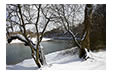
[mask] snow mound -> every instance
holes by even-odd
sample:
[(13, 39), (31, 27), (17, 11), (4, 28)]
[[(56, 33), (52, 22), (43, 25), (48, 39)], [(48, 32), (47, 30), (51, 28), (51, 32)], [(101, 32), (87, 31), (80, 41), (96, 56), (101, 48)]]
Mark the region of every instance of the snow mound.
[(69, 49), (53, 53), (46, 55), (47, 61), (48, 64), (52, 64), (51, 65), (50, 67), (46, 67), (43, 69), (41, 70), (105, 70), (106, 68), (106, 60), (105, 56), (106, 58), (106, 53), (105, 51), (95, 52), (94, 53), (92, 52), (87, 53), (90, 57), (89, 59), (85, 60), (85, 61), (79, 58), (77, 52), (78, 54), (78, 50), (75, 46), (74, 48)]
[(105, 56), (106, 58), (106, 52), (104, 51), (96, 52), (92, 53), (94, 52), (90, 52), (89, 55), (91, 55), (91, 58), (88, 59), (84, 61), (80, 59), (79, 58), (77, 54), (77, 50), (79, 50), (75, 47), (72, 47), (74, 48), (64, 50), (51, 53), (47, 55), (46, 56), (46, 60), (48, 65), (43, 67), (40, 69), (38, 69), (33, 59), (29, 59), (22, 62), (18, 64), (14, 65), (8, 65), (7, 64), (6, 69), (11, 70), (37, 70), (35, 69), (42, 70), (105, 70), (106, 68), (106, 60)]
[(35, 63), (33, 59), (28, 59), (26, 60), (25, 60), (22, 62), (18, 64), (14, 65), (7, 65), (6, 68), (8, 70), (34, 70), (38, 69), (36, 64)]

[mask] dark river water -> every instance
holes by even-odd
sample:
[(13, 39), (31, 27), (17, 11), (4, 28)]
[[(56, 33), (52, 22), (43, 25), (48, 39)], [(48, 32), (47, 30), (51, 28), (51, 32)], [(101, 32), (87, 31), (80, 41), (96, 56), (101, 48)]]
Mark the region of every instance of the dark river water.
[[(11, 44), (6, 44), (6, 64), (9, 65), (16, 64), (20, 62), (21, 62), (26, 59), (30, 59), (31, 57), (31, 50), (28, 46), (24, 46), (24, 44), (22, 43), (13, 43)], [(50, 41), (45, 41), (41, 42), (42, 47), (43, 45), (44, 53), (46, 54), (61, 50), (63, 50), (67, 48), (71, 48), (73, 46), (73, 42), (70, 40), (54, 40)]]

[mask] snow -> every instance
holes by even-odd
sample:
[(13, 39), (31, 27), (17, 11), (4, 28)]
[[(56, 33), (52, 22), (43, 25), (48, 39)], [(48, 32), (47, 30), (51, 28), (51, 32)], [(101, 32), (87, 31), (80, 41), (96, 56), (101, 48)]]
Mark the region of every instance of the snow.
[(13, 39), (11, 43), (23, 43), (23, 42), (17, 39), (14, 40)]
[[(42, 41), (46, 41), (53, 40), (51, 38), (43, 38)], [(36, 40), (36, 38), (32, 38), (32, 41), (35, 42)]]
[(22, 62), (18, 64), (14, 65), (7, 65), (6, 69), (11, 70), (33, 70), (37, 69), (37, 67), (33, 59), (29, 59), (25, 60)]
[(90, 58), (87, 60), (85, 60), (85, 61), (78, 58), (78, 55), (73, 55), (69, 54), (61, 55), (65, 52), (63, 51), (59, 51), (61, 52), (56, 52), (48, 55), (45, 57), (50, 58), (48, 57), (52, 56), (49, 60), (47, 59), (48, 64), (52, 64), (53, 65), (49, 68), (46, 68), (46, 70), (105, 70), (106, 68), (106, 61), (105, 56), (106, 58), (106, 52), (105, 51), (94, 53), (90, 52), (89, 55), (91, 55), (92, 58)]
[[(16, 39), (11, 42), (12, 43), (23, 43), (23, 42), (17, 39)], [(51, 38), (43, 38), (42, 41), (46, 41), (53, 40)], [(36, 42), (36, 38), (34, 38), (30, 39), (33, 41), (34, 44)]]
[(86, 35), (87, 35), (87, 32), (85, 32), (81, 40), (82, 42), (84, 40)]
[(6, 68), (8, 70), (37, 70), (35, 69), (42, 70), (105, 70), (106, 68), (106, 57), (105, 59), (106, 55), (106, 51), (94, 52), (95, 53), (91, 52), (89, 53), (91, 56), (92, 57), (86, 60), (79, 59), (77, 53), (79, 52), (73, 50), (78, 48), (74, 47), (73, 48), (64, 50), (51, 53), (46, 55), (46, 60), (48, 65), (43, 67), (40, 69), (38, 69), (33, 59), (29, 59), (25, 60), (22, 62), (18, 64), (14, 65), (7, 65)]

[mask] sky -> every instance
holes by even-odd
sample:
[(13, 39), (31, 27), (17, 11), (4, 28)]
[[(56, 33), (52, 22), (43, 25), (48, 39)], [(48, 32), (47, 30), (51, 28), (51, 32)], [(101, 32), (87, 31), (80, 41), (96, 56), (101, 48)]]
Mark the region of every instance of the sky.
[[(77, 10), (79, 7), (78, 13), (77, 11), (74, 16), (73, 13), (71, 14), (71, 10), (70, 8), (66, 10), (67, 11), (64, 13), (68, 13), (64, 15), (68, 16), (66, 15), (72, 14), (71, 15), (68, 19), (69, 22), (72, 26), (72, 24), (76, 26), (78, 24), (83, 22), (84, 18), (84, 9), (85, 5), (80, 5), (79, 4), (77, 8), (77, 6), (76, 4)], [(39, 18), (38, 27), (39, 32), (41, 32), (42, 31), (44, 26), (46, 22), (42, 14), (39, 15), (43, 17), (41, 17)], [(55, 24), (57, 23), (50, 22), (47, 27), (46, 30), (46, 31), (50, 31), (51, 30), (60, 27), (58, 26), (62, 26), (59, 24)], [(36, 22), (37, 12), (36, 13), (37, 10), (35, 8), (34, 6), (32, 10), (30, 10), (30, 14), (35, 16), (32, 16), (32, 20), (30, 20), (34, 23)], [(28, 24), (26, 26), (26, 30), (31, 30), (29, 31), (35, 32), (35, 28), (34, 24)], [(19, 25), (17, 25), (13, 26), (14, 33), (16, 31), (19, 31)], [(8, 11), (7, 10), (6, 12), (6, 19), (8, 15), (8, 13), (7, 12), (11, 12), (8, 5), (10, 4), (6, 5)], [(18, 18), (16, 18), (15, 16), (10, 19), (17, 22), (18, 22)], [(74, 17), (75, 18), (73, 23), (70, 23), (72, 19), (70, 18)], [(28, 12), (24, 12), (25, 15), (28, 15)], [(9, 32), (13, 31), (11, 30), (13, 29), (9, 29)], [(15, 15), (15, 13), (12, 13), (12, 15)], [(11, 24), (7, 22), (5, 22), (8, 24)], [(23, 21), (26, 23), (26, 20)], [(23, 9), (22, 7), (22, 11), (23, 13)], [(66, 5), (65, 8), (67, 8)], [(80, 6), (82, 7), (80, 8), (79, 9)], [(14, 6), (13, 9), (15, 8)], [(42, 6), (43, 8), (43, 5)], [(23, 17), (24, 19), (24, 16)]]

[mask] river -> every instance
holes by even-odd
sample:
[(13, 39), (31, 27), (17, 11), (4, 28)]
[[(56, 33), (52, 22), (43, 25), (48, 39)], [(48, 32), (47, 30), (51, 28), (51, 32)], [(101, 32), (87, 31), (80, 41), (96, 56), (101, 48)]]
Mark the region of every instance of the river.
[[(24, 44), (22, 43), (13, 43), (11, 44), (6, 44), (6, 63), (7, 65), (11, 65), (16, 64), (23, 61), (23, 60), (32, 58), (31, 55), (31, 50), (28, 46), (24, 46)], [(42, 47), (43, 45), (44, 53), (47, 54), (57, 51), (63, 50), (69, 48), (71, 48), (73, 46), (73, 42), (70, 40), (53, 40), (49, 41), (45, 41), (41, 42)]]

